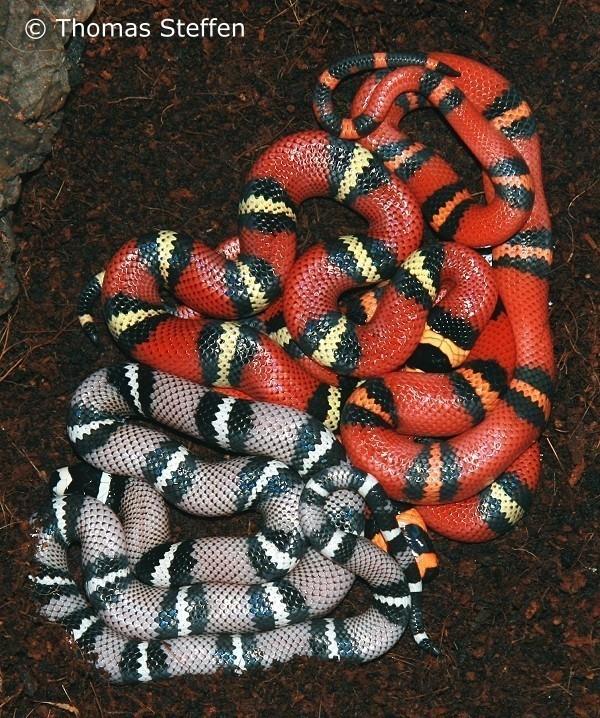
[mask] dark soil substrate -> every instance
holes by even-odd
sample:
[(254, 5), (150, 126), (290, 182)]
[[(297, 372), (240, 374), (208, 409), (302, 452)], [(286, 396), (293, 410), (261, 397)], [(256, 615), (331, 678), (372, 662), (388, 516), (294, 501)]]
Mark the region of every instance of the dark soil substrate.
[[(382, 2), (378, 0), (230, 3), (153, 0), (144, 3), (103, 1), (95, 21), (150, 22), (151, 38), (93, 40), (85, 51), (82, 81), (73, 94), (54, 151), (41, 171), (29, 178), (16, 217), (20, 250), (17, 259), (22, 296), (3, 328), (1, 383), (2, 459), (0, 494), (2, 547), (0, 618), (0, 714), (8, 716), (366, 716), (464, 717), (491, 716), (598, 716), (598, 686), (595, 622), (598, 617), (598, 470), (594, 460), (598, 442), (597, 305), (598, 248), (591, 235), (598, 150), (591, 119), (599, 98), (592, 79), (598, 67), (592, 54), (594, 2)], [(443, 570), (426, 594), (427, 626), (442, 648), (441, 658), (423, 656), (407, 636), (387, 656), (363, 666), (304, 659), (251, 675), (194, 677), (135, 687), (111, 687), (83, 659), (59, 627), (38, 618), (27, 577), (32, 569), (28, 517), (47, 497), (47, 472), (75, 460), (64, 431), (67, 402), (74, 388), (91, 370), (121, 358), (105, 334), (102, 354), (84, 340), (73, 311), (79, 290), (125, 240), (138, 231), (162, 227), (181, 229), (216, 242), (235, 233), (237, 200), (245, 175), (262, 150), (286, 133), (316, 126), (309, 106), (314, 81), (323, 67), (346, 54), (384, 49), (444, 49), (481, 59), (518, 83), (535, 109), (543, 144), (546, 188), (558, 245), (552, 279), (552, 323), (560, 374), (551, 422), (543, 438), (544, 474), (531, 514), (509, 535), (488, 545), (463, 545), (436, 539)], [(170, 39), (157, 36), (160, 18), (198, 19), (206, 16), (245, 23), (245, 38)], [(438, 118), (423, 110), (406, 123), (457, 163), (473, 188), (480, 185), (475, 169)], [(356, 225), (353, 217), (330, 204), (310, 202), (301, 216), (301, 230), (307, 241), (336, 236)], [(359, 611), (369, 597), (358, 587), (344, 604), (344, 611)]]

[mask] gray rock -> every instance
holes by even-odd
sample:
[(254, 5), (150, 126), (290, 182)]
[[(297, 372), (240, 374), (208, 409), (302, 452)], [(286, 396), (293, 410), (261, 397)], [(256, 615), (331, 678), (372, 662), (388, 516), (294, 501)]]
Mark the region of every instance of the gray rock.
[(68, 35), (63, 36), (60, 25), (53, 18), (72, 18), (80, 22), (85, 21), (94, 10), (96, 0), (3, 0), (0, 4), (0, 316), (8, 310), (19, 292), (10, 258), (15, 249), (10, 209), (18, 200), (21, 190), (22, 176), (38, 168), (49, 152), (62, 118), (61, 109), (71, 89), (70, 78), (83, 50), (78, 37), (71, 41)]

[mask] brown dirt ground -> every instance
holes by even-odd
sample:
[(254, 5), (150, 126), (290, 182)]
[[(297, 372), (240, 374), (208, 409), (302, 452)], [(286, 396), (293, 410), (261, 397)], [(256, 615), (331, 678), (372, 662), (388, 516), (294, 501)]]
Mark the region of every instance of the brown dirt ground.
[[(17, 260), (22, 296), (2, 328), (0, 526), (4, 558), (0, 566), (0, 714), (8, 716), (304, 716), (470, 718), (481, 716), (600, 716), (597, 652), (598, 584), (598, 466), (594, 463), (598, 440), (597, 306), (598, 248), (591, 234), (598, 153), (590, 109), (599, 106), (593, 52), (595, 3), (570, 0), (532, 3), (506, 0), (388, 3), (378, 0), (250, 2), (103, 0), (95, 21), (150, 22), (155, 32), (149, 39), (99, 39), (86, 46), (82, 79), (68, 105), (61, 133), (44, 168), (28, 179), (16, 217), (20, 249)], [(309, 106), (314, 81), (323, 67), (344, 55), (384, 49), (447, 50), (481, 59), (518, 83), (535, 109), (543, 144), (546, 188), (558, 245), (552, 279), (552, 322), (560, 374), (551, 423), (543, 436), (544, 474), (531, 514), (509, 535), (488, 545), (461, 545), (437, 539), (443, 571), (426, 596), (428, 628), (444, 650), (440, 659), (422, 655), (407, 636), (386, 656), (362, 667), (300, 659), (261, 673), (179, 679), (148, 686), (110, 687), (69, 644), (62, 629), (38, 617), (27, 579), (31, 562), (28, 516), (45, 500), (47, 472), (75, 459), (65, 433), (66, 406), (73, 389), (90, 371), (121, 357), (106, 337), (103, 354), (85, 342), (74, 317), (74, 303), (86, 279), (101, 268), (119, 245), (138, 230), (171, 226), (217, 241), (235, 232), (237, 199), (247, 171), (263, 149), (283, 134), (316, 126)], [(159, 39), (157, 26), (162, 17), (194, 20), (204, 16), (245, 23), (244, 39)], [(327, 204), (310, 202), (301, 221), (306, 241), (337, 235), (352, 218)], [(408, 123), (454, 160), (462, 152), (439, 120), (424, 112)], [(359, 609), (366, 596), (357, 589), (346, 602), (348, 610)], [(472, 164), (461, 163), (470, 183), (478, 184)]]

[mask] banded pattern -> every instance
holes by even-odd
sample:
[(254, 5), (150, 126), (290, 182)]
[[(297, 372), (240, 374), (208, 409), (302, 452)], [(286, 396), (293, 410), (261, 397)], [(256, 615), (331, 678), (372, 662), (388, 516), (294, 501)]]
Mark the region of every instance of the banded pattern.
[[(350, 118), (341, 119), (337, 111), (331, 112), (332, 94), (341, 80), (355, 72), (350, 64), (324, 92), (318, 82), (313, 102), (316, 116), (322, 126), (329, 131), (342, 137), (356, 139), (380, 157), (386, 166), (406, 182), (421, 205), (425, 219), (442, 239), (453, 239), (463, 244), (477, 247), (493, 245), (508, 239), (522, 227), (532, 209), (534, 196), (533, 180), (527, 164), (512, 141), (514, 133), (502, 133), (501, 119), (494, 120), (477, 103), (482, 87), (467, 78), (468, 86), (464, 85), (466, 74), (482, 79), (487, 69), (470, 60), (468, 69), (463, 57), (447, 54), (431, 53), (430, 64), (438, 62), (445, 68), (447, 59), (453, 61), (459, 70), (453, 74), (417, 67), (403, 67), (370, 77), (356, 95), (352, 108), (353, 117), (370, 118), (364, 125), (368, 130), (357, 131)], [(410, 141), (397, 127), (407, 110), (420, 106), (396, 100), (417, 93), (438, 109), (481, 164), (488, 193), (488, 205), (479, 205), (473, 198), (453, 170), (436, 153)], [(506, 81), (490, 69), (490, 75), (494, 75), (506, 85)], [(525, 102), (520, 105), (529, 111)], [(387, 68), (399, 67), (392, 63)]]
[[(84, 494), (97, 498), (121, 515), (126, 537), (128, 559), (137, 578), (150, 585), (163, 587), (178, 586), (209, 580), (214, 583), (249, 583), (271, 581), (289, 572), (305, 552), (306, 544), (297, 522), (298, 503), (303, 484), (295, 473), (279, 462), (255, 457), (245, 457), (231, 461), (221, 467), (194, 461), (192, 477), (183, 490), (176, 491), (170, 486), (170, 502), (180, 495), (177, 505), (184, 505), (189, 513), (205, 516), (224, 516), (253, 509), (262, 517), (262, 529), (249, 538), (221, 537), (188, 540), (175, 543), (170, 542), (169, 521), (165, 503), (148, 483), (120, 477), (84, 464), (58, 470), (50, 478), (50, 487), (55, 495)], [(221, 565), (215, 565), (214, 555), (228, 556), (229, 560)], [(220, 483), (214, 487), (216, 472)]]
[[(34, 578), (39, 595), (46, 599), (44, 614), (66, 625), (83, 650), (97, 654), (96, 662), (116, 682), (144, 681), (181, 674), (213, 672), (221, 667), (242, 670), (303, 654), (360, 661), (373, 658), (391, 648), (408, 624), (421, 647), (435, 651), (423, 629), (420, 576), (411, 551), (395, 521), (395, 510), (373, 479), (346, 464), (344, 450), (327, 429), (311, 417), (294, 410), (227, 397), (168, 374), (131, 364), (100, 370), (86, 380), (73, 396), (68, 431), (77, 451), (89, 464), (56, 472), (51, 483), (57, 495), (36, 519), (40, 570)], [(250, 539), (212, 539), (168, 545), (168, 522), (165, 499), (189, 512), (220, 515), (252, 507), (264, 509), (265, 529)], [(207, 466), (160, 431), (134, 422), (137, 417), (148, 417), (225, 449), (273, 455), (274, 460), (246, 457)], [(373, 606), (362, 616), (341, 620), (315, 619), (332, 610), (351, 587), (355, 573), (374, 585)], [(389, 557), (361, 536), (364, 505), (349, 489), (363, 498), (384, 530), (392, 553)], [(71, 576), (65, 552), (75, 540), (81, 544), (87, 603)], [(343, 490), (315, 510), (312, 489), (301, 481), (299, 474), (326, 481), (327, 491)], [(346, 548), (333, 553), (316, 538), (327, 533)], [(260, 447), (265, 419), (270, 422), (274, 437), (269, 447)], [(236, 562), (214, 565), (215, 552)], [(189, 651), (186, 660), (179, 665), (179, 649)], [(305, 516), (300, 509), (303, 503), (312, 505)], [(135, 477), (124, 480), (107, 471)], [(241, 576), (254, 583), (240, 585)], [(238, 635), (260, 631), (257, 636)], [(115, 445), (127, 448), (116, 453)]]
[[(104, 283), (104, 307), (111, 330), (123, 348), (140, 360), (197, 381), (306, 410), (336, 429), (345, 405), (344, 437), (356, 454), (364, 453), (358, 435), (370, 436), (369, 424), (390, 420), (390, 428), (418, 427), (417, 435), (445, 437), (471, 429), (480, 454), (485, 451), (499, 421), (489, 420), (490, 412), (513, 428), (501, 459), (491, 450), (481, 469), (477, 452), (469, 464), (470, 439), (457, 454), (455, 438), (445, 444), (404, 442), (405, 463), (389, 465), (386, 487), (396, 470), (416, 487), (404, 496), (419, 501), (460, 501), (494, 481), (540, 430), (548, 414), (548, 392), (553, 373), (552, 351), (546, 325), (537, 336), (519, 329), (545, 314), (545, 279), (551, 259), (551, 237), (541, 183), (535, 121), (518, 91), (493, 71), (456, 55), (375, 54), (346, 59), (325, 72), (316, 87), (314, 107), (322, 126), (342, 137), (303, 132), (274, 144), (256, 163), (241, 196), (239, 238), (228, 239), (215, 253), (189, 238), (166, 232), (131, 242), (111, 261)], [(421, 232), (411, 195), (415, 195), (429, 224), (441, 237), (471, 246), (494, 245), (493, 270), (500, 292), (510, 329), (495, 334), (501, 356), (497, 358), (480, 335), (483, 323), (444, 305), (451, 299), (442, 283), (441, 301), (423, 288), (437, 273), (424, 266), (407, 273), (402, 265)], [(397, 127), (404, 114), (426, 103), (437, 108), (481, 162), (488, 204), (477, 204), (451, 168), (434, 152), (410, 140)], [(370, 222), (369, 232), (313, 247), (294, 263), (296, 215), (300, 203), (309, 196), (329, 196), (355, 209)], [(346, 290), (384, 279), (386, 284), (371, 307), (367, 324), (358, 324), (336, 306)], [(358, 92), (352, 107), (353, 119), (341, 117), (333, 106), (333, 91), (344, 77), (364, 69), (377, 69)], [(377, 404), (382, 382), (369, 379), (346, 401), (355, 384), (336, 375), (340, 371), (357, 378), (381, 377), (393, 396), (394, 413)], [(487, 317), (497, 296), (491, 283), (473, 285), (465, 300), (471, 307), (483, 300)], [(284, 289), (279, 309), (268, 308), (264, 316), (237, 322), (203, 318), (197, 312), (226, 318), (257, 310)], [(523, 358), (531, 348), (519, 345), (540, 338), (541, 365), (516, 367), (509, 348)], [(454, 519), (446, 534), (475, 541), (490, 534), (486, 531), (466, 532)], [(396, 440), (384, 433), (383, 453), (395, 455)], [(523, 323), (523, 291), (533, 309)], [(427, 409), (444, 420), (427, 427)], [(481, 340), (485, 347), (482, 357), (469, 355)], [(176, 302), (164, 302), (164, 289), (178, 297)], [(522, 275), (531, 273), (541, 281), (527, 282)], [(427, 378), (410, 376), (416, 370), (427, 372)], [(522, 431), (520, 418), (534, 428)], [(450, 244), (444, 253), (463, 251)], [(410, 372), (394, 373), (403, 363)], [(372, 451), (367, 451), (362, 461), (372, 461)], [(431, 305), (424, 324), (425, 304)], [(442, 467), (436, 456), (447, 456)]]
[(395, 68), (418, 67), (452, 76), (458, 74), (449, 66), (435, 60), (432, 56), (420, 53), (411, 53), (378, 52), (357, 55), (335, 62), (320, 75), (314, 91), (313, 108), (320, 123), (336, 136), (343, 136), (349, 139), (358, 139), (372, 133), (386, 116), (390, 107), (382, 104), (376, 112), (370, 111), (351, 118), (345, 118), (335, 109), (332, 97), (333, 92), (341, 80), (349, 76), (368, 70)]
[[(340, 443), (319, 421), (297, 410), (229, 397), (170, 374), (136, 364), (125, 364), (102, 369), (88, 377), (75, 392), (71, 401), (68, 420), (68, 434), (78, 454), (89, 463), (98, 468), (128, 476), (140, 473), (150, 483), (174, 493), (174, 501), (180, 502), (183, 491), (192, 474), (195, 459), (186, 448), (157, 430), (149, 427), (132, 427), (128, 421), (130, 417), (144, 417), (185, 433), (211, 445), (237, 452), (275, 458), (303, 476), (344, 460), (346, 455)], [(277, 428), (267, 445), (262, 438), (265, 425)], [(113, 465), (105, 469), (103, 462), (108, 462)], [(113, 445), (122, 451), (110, 451)], [(206, 467), (198, 469), (199, 476)]]
[[(343, 435), (358, 455), (369, 423), (385, 420), (386, 411), (376, 403), (382, 384), (361, 386), (346, 405), (351, 383), (341, 382), (329, 368), (360, 378), (383, 375), (391, 392), (420, 386), (411, 403), (415, 414), (422, 413), (415, 398), (425, 396), (424, 379), (395, 379), (393, 373), (404, 362), (407, 368), (445, 373), (464, 362), (481, 329), (435, 300), (422, 332), (411, 327), (412, 288), (397, 265), (405, 258), (419, 232), (410, 195), (402, 190), (406, 183), (420, 204), (424, 215), (439, 236), (472, 246), (494, 245), (493, 270), (515, 339), (516, 369), (505, 374), (504, 361), (489, 357), (460, 367), (442, 380), (434, 374), (428, 380), (443, 414), (458, 415), (460, 430), (475, 431), (472, 439), (402, 444), (406, 461), (388, 465), (387, 487), (396, 471), (415, 487), (404, 496), (421, 502), (462, 500), (496, 479), (539, 432), (547, 416), (553, 364), (547, 324), (536, 334), (521, 329), (547, 314), (545, 279), (551, 259), (551, 237), (541, 181), (535, 120), (518, 91), (490, 69), (458, 56), (442, 54), (375, 53), (342, 60), (323, 73), (315, 92), (314, 108), (321, 125), (341, 138), (302, 132), (275, 144), (254, 165), (240, 203), (240, 237), (226, 242), (216, 254), (188, 238), (158, 237), (127, 245), (109, 266), (104, 284), (104, 304), (109, 324), (123, 347), (140, 360), (215, 386), (234, 386), (244, 394), (284, 403), (312, 412), (334, 429), (346, 404)], [(488, 203), (476, 203), (449, 166), (436, 153), (410, 141), (397, 127), (404, 114), (427, 102), (436, 107), (481, 162)], [(315, 246), (294, 263), (295, 221), (299, 204), (308, 196), (329, 196), (354, 208), (371, 222), (368, 235), (341, 238), (327, 246)], [(257, 321), (235, 323), (198, 318), (196, 311), (226, 317), (258, 310), (282, 289), (285, 330), (278, 326), (273, 333), (301, 361), (289, 362), (283, 349), (264, 335)], [(344, 290), (383, 278), (387, 282), (367, 324), (359, 327), (335, 306)], [(343, 118), (333, 107), (333, 92), (343, 78), (366, 69), (378, 70), (357, 93), (350, 118)], [(501, 452), (487, 451), (487, 463), (479, 461), (501, 420), (514, 429)], [(399, 215), (413, 223), (402, 240), (385, 221), (405, 202)], [(428, 437), (451, 435), (455, 429), (435, 428), (418, 432)], [(530, 363), (531, 345), (539, 338), (541, 362)], [(163, 303), (159, 282), (182, 303)], [(400, 341), (399, 336), (422, 333), (420, 344)], [(394, 422), (406, 423), (405, 408), (396, 406)], [(529, 316), (523, 321), (523, 296), (531, 297)], [(495, 296), (487, 287), (479, 290), (490, 306)], [(385, 434), (384, 454), (396, 452)], [(454, 526), (453, 535), (468, 538), (462, 526)], [(478, 445), (470, 460), (471, 443)], [(199, 269), (204, 281), (195, 282)], [(441, 466), (436, 456), (447, 456)]]
[[(409, 625), (418, 644), (434, 650), (423, 629), (420, 574), (429, 570), (430, 545), (416, 519), (397, 525), (407, 503), (418, 504), (427, 524), (448, 537), (483, 541), (509, 529), (526, 511), (539, 477), (538, 438), (549, 415), (554, 369), (547, 308), (552, 239), (541, 179), (539, 143), (534, 118), (518, 91), (497, 73), (470, 60), (445, 53), (371, 53), (338, 61), (323, 73), (315, 89), (314, 110), (325, 132), (302, 132), (275, 143), (256, 162), (241, 193), (238, 235), (213, 250), (182, 233), (163, 230), (129, 241), (84, 291), (78, 309), (83, 326), (96, 339), (90, 308), (100, 291), (108, 327), (121, 348), (155, 370), (130, 364), (97, 372), (76, 390), (69, 418), (69, 434), (78, 453), (97, 469), (62, 470), (53, 478), (57, 495), (39, 518), (37, 590), (48, 598), (45, 615), (62, 622), (116, 682), (144, 681), (181, 674), (264, 667), (298, 654), (365, 661), (387, 650)], [(439, 154), (404, 135), (398, 126), (405, 114), (426, 104), (436, 107), (481, 164), (487, 204), (477, 202)], [(253, 507), (263, 513), (265, 528), (250, 539), (238, 543), (167, 542), (165, 499), (186, 510), (213, 514)], [(368, 222), (368, 231), (313, 247), (296, 259), (296, 220), (301, 203), (311, 197), (328, 197), (354, 210)], [(136, 419), (148, 418), (230, 451), (260, 455), (205, 470), (186, 447)], [(343, 595), (357, 573), (373, 588), (373, 606), (362, 616), (342, 620), (321, 617), (340, 599), (327, 591), (331, 583)], [(375, 71), (358, 92), (348, 118), (335, 111), (332, 92), (345, 77), (367, 70)], [(349, 501), (348, 490), (358, 493), (367, 504), (389, 554), (383, 554), (358, 530), (364, 504)], [(88, 603), (67, 571), (66, 547), (81, 541)], [(230, 551), (240, 560), (240, 568), (214, 567), (207, 556)], [(420, 248), (424, 218), (441, 240)], [(341, 419), (341, 434), (354, 467), (333, 435), (316, 418), (335, 430)], [(139, 528), (138, 513), (157, 517), (151, 529)], [(492, 247), (491, 266), (471, 248)], [(226, 495), (223, 504), (209, 498), (217, 482)], [(235, 396), (200, 388), (191, 381), (226, 389)], [(242, 572), (250, 585), (224, 585)], [(274, 402), (269, 405), (247, 401), (246, 396)], [(137, 477), (125, 481), (105, 472)], [(343, 295), (358, 288), (359, 298)]]
[[(375, 270), (375, 251), (357, 238), (345, 237), (343, 254), (337, 245), (316, 245), (305, 252), (294, 265), (284, 297), (285, 323), (293, 339), (308, 356), (337, 372), (358, 377), (378, 376), (395, 370), (409, 361), (415, 366), (428, 371), (447, 360), (448, 354), (441, 349), (444, 344), (453, 347), (455, 364), (467, 356), (479, 333), (492, 315), (497, 295), (488, 264), (475, 251), (452, 244), (430, 244), (410, 254), (391, 275), (377, 302), (375, 311), (366, 324), (357, 324), (347, 313), (337, 308), (340, 296), (351, 289), (371, 284), (384, 278)], [(306, 292), (306, 280), (313, 277), (312, 292)], [(433, 306), (443, 288), (446, 296)], [(481, 302), (473, 304), (473, 294), (481, 296)]]
[[(315, 131), (290, 135), (269, 148), (255, 164), (244, 187), (239, 208), (239, 237), (225, 241), (216, 251), (182, 233), (164, 230), (131, 240), (113, 258), (106, 269), (102, 284), (103, 310), (110, 331), (121, 348), (136, 360), (209, 386), (232, 387), (255, 399), (280, 403), (311, 412), (333, 429), (338, 426), (341, 406), (348, 396), (347, 386), (330, 374), (325, 382), (290, 359), (284, 350), (261, 330), (261, 321), (232, 322), (239, 317), (247, 317), (267, 307), (280, 293), (289, 276), (296, 254), (296, 218), (299, 206), (310, 197), (329, 197), (352, 209), (368, 221), (369, 231), (359, 240), (370, 253), (371, 270), (365, 281), (387, 276), (421, 243), (422, 223), (416, 204), (401, 182), (391, 175), (374, 155), (359, 145)], [(89, 334), (95, 335), (90, 309), (98, 292), (98, 280), (88, 286), (79, 305), (80, 318)]]
[[(465, 394), (475, 373), (479, 374), (477, 395), (493, 398), (478, 415), (484, 419), (476, 426), (465, 425), (457, 438), (417, 441), (397, 434), (406, 412), (401, 393), (408, 385), (393, 374), (363, 383), (344, 407), (341, 435), (354, 463), (378, 476), (390, 495), (424, 505), (422, 513), (432, 527), (450, 537), (479, 540), (494, 537), (524, 513), (539, 478), (539, 462), (534, 445), (548, 418), (554, 375), (553, 351), (548, 323), (548, 279), (552, 256), (552, 238), (541, 178), (540, 153), (535, 120), (519, 92), (497, 73), (470, 60), (445, 53), (433, 53), (431, 58), (456, 70), (455, 77), (415, 68), (394, 69), (368, 79), (355, 98), (352, 111), (370, 131), (357, 133), (362, 144), (380, 157), (388, 169), (404, 179), (421, 203), (426, 221), (443, 237), (473, 246), (494, 245), (492, 260), (494, 276), (514, 337), (515, 367), (508, 375), (508, 388), (502, 393), (497, 369), (480, 375), (481, 366), (467, 366), (450, 377), (456, 399)], [(488, 205), (477, 205), (449, 166), (435, 152), (424, 152), (397, 128), (405, 112), (422, 104), (413, 100), (415, 92), (437, 107), (481, 162)], [(319, 88), (314, 102), (320, 124), (332, 131), (330, 97)], [(352, 63), (328, 86), (331, 92), (340, 80), (351, 74)], [(357, 136), (356, 131), (338, 132), (343, 137)], [(349, 129), (349, 119), (335, 125)], [(376, 443), (378, 456), (367, 450)], [(429, 505), (437, 502), (450, 503), (449, 507)], [(435, 437), (435, 431), (415, 432)], [(444, 411), (454, 411), (448, 402)]]

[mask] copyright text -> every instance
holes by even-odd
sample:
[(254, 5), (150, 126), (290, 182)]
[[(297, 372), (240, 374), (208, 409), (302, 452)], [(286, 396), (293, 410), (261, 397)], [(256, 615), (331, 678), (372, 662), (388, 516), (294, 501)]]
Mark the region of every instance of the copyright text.
[[(146, 38), (155, 35), (162, 38), (238, 38), (245, 36), (244, 24), (240, 22), (228, 22), (212, 17), (205, 17), (197, 22), (189, 22), (172, 18), (163, 18), (158, 25), (154, 26), (149, 22), (89, 22), (83, 23), (70, 18), (58, 18), (54, 21), (63, 38), (71, 36), (85, 38)], [(35, 18), (26, 23), (25, 30), (30, 39), (35, 40), (43, 37), (47, 29), (44, 21), (39, 18)]]

